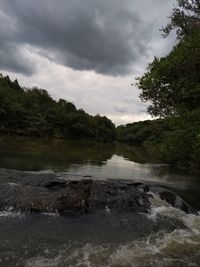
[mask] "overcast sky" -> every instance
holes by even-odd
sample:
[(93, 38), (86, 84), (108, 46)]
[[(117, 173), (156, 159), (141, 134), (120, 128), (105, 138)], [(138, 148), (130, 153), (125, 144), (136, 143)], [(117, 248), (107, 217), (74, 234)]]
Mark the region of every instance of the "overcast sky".
[(0, 0), (0, 72), (7, 74), (13, 79), (17, 78), (21, 85), (30, 87), (35, 86), (46, 89), (54, 99), (63, 98), (74, 103), (79, 108), (83, 108), (87, 113), (106, 115), (117, 125), (150, 118), (146, 112), (146, 105), (139, 100), (139, 92), (135, 85), (131, 87), (131, 83), (135, 83), (134, 78), (144, 73), (148, 62), (152, 60), (154, 56), (162, 56), (169, 52), (175, 41), (173, 34), (170, 38), (162, 39), (159, 29), (166, 24), (175, 0), (55, 0)]

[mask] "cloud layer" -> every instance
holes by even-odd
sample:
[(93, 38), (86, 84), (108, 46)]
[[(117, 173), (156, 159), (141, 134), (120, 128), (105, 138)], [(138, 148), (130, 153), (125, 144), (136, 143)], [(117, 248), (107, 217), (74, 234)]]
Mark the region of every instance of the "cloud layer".
[(161, 56), (167, 53), (173, 44), (173, 39), (163, 40), (160, 35), (159, 28), (166, 24), (172, 5), (176, 0), (164, 1), (160, 0), (53, 0), (0, 0), (0, 72), (10, 75), (13, 79), (17, 78), (23, 86), (36, 86), (47, 89), (54, 98), (64, 98), (75, 103), (78, 108), (82, 108), (92, 114), (100, 113), (107, 116), (118, 124), (149, 118), (145, 111), (147, 105), (141, 102), (138, 96), (139, 92), (135, 86), (129, 86), (134, 82), (134, 78), (142, 74), (145, 70), (147, 63), (151, 61), (154, 56)]
[[(134, 9), (130, 9), (133, 1), (129, 0), (124, 1), (116, 0), (86, 0), (82, 1), (78, 0), (61, 0), (57, 1), (53, 0), (39, 0), (35, 1), (29, 0), (10, 0), (1, 2), (2, 13), (0, 18), (1, 20), (0, 33), (4, 41), (0, 43), (0, 49), (6, 53), (0, 53), (0, 67), (28, 74), (35, 71), (27, 57), (26, 64), (24, 62), (19, 63), (15, 55), (19, 56), (20, 49), (24, 46), (29, 45), (36, 47), (42, 54), (61, 64), (77, 70), (93, 70), (98, 73), (113, 75), (119, 75), (130, 73), (131, 65), (139, 59), (146, 51), (146, 45), (150, 37), (152, 27), (150, 23), (145, 23)], [(13, 62), (4, 58), (8, 54), (13, 60)]]

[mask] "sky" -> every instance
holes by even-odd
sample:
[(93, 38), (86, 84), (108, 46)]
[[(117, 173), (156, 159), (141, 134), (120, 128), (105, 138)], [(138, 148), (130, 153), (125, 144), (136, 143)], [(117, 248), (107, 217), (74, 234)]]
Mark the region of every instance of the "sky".
[(78, 109), (82, 108), (90, 114), (94, 115), (98, 114), (105, 115), (118, 125), (151, 118), (146, 111), (148, 103), (142, 103), (139, 97), (139, 91), (135, 83), (135, 78), (141, 76), (145, 71), (148, 63), (152, 61), (154, 56), (160, 57), (166, 55), (175, 44), (175, 36), (172, 35), (166, 39), (162, 38), (160, 29), (167, 24), (170, 13), (176, 1), (170, 0), (68, 0), (0, 0), (0, 72), (8, 75), (13, 79), (17, 78), (20, 85), (27, 87), (36, 86), (47, 90), (54, 99), (62, 98), (74, 103)]

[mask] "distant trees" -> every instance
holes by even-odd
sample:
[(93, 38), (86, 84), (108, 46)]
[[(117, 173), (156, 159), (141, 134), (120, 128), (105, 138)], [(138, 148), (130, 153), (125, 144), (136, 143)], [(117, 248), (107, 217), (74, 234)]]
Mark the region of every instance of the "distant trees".
[(152, 160), (168, 163), (175, 166), (180, 165), (183, 167), (187, 167), (200, 168), (200, 114), (198, 111), (186, 113), (184, 117), (174, 117), (162, 119), (150, 120), (137, 122), (128, 124), (124, 126), (117, 126), (117, 138), (120, 142), (124, 142), (137, 147), (142, 147), (146, 152)]
[(77, 110), (74, 104), (63, 99), (57, 101), (53, 100), (46, 90), (35, 88), (29, 89), (20, 87), (17, 80), (11, 81), (9, 77), (1, 74), (0, 77), (0, 133), (9, 133), (23, 135), (40, 136), (46, 136), (60, 138), (87, 138), (104, 141), (111, 141), (115, 139), (115, 126), (108, 118), (99, 116), (91, 116), (82, 110)]

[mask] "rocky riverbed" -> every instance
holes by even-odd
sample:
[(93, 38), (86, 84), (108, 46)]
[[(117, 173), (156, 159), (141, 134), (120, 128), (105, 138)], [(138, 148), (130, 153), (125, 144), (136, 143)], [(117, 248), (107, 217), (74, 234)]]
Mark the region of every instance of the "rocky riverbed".
[(2, 169), (0, 172), (0, 210), (3, 211), (7, 210), (9, 211), (35, 213), (57, 213), (64, 216), (79, 214), (102, 212), (106, 213), (137, 212), (148, 213), (151, 208), (151, 204), (150, 200), (153, 196), (155, 192), (163, 199), (172, 205), (181, 209), (187, 212), (194, 212), (194, 210), (183, 200), (172, 192), (156, 187), (151, 187), (142, 183), (130, 181), (109, 179), (105, 180), (93, 180), (88, 177), (68, 177), (64, 179), (55, 173), (39, 173), (8, 170)]

